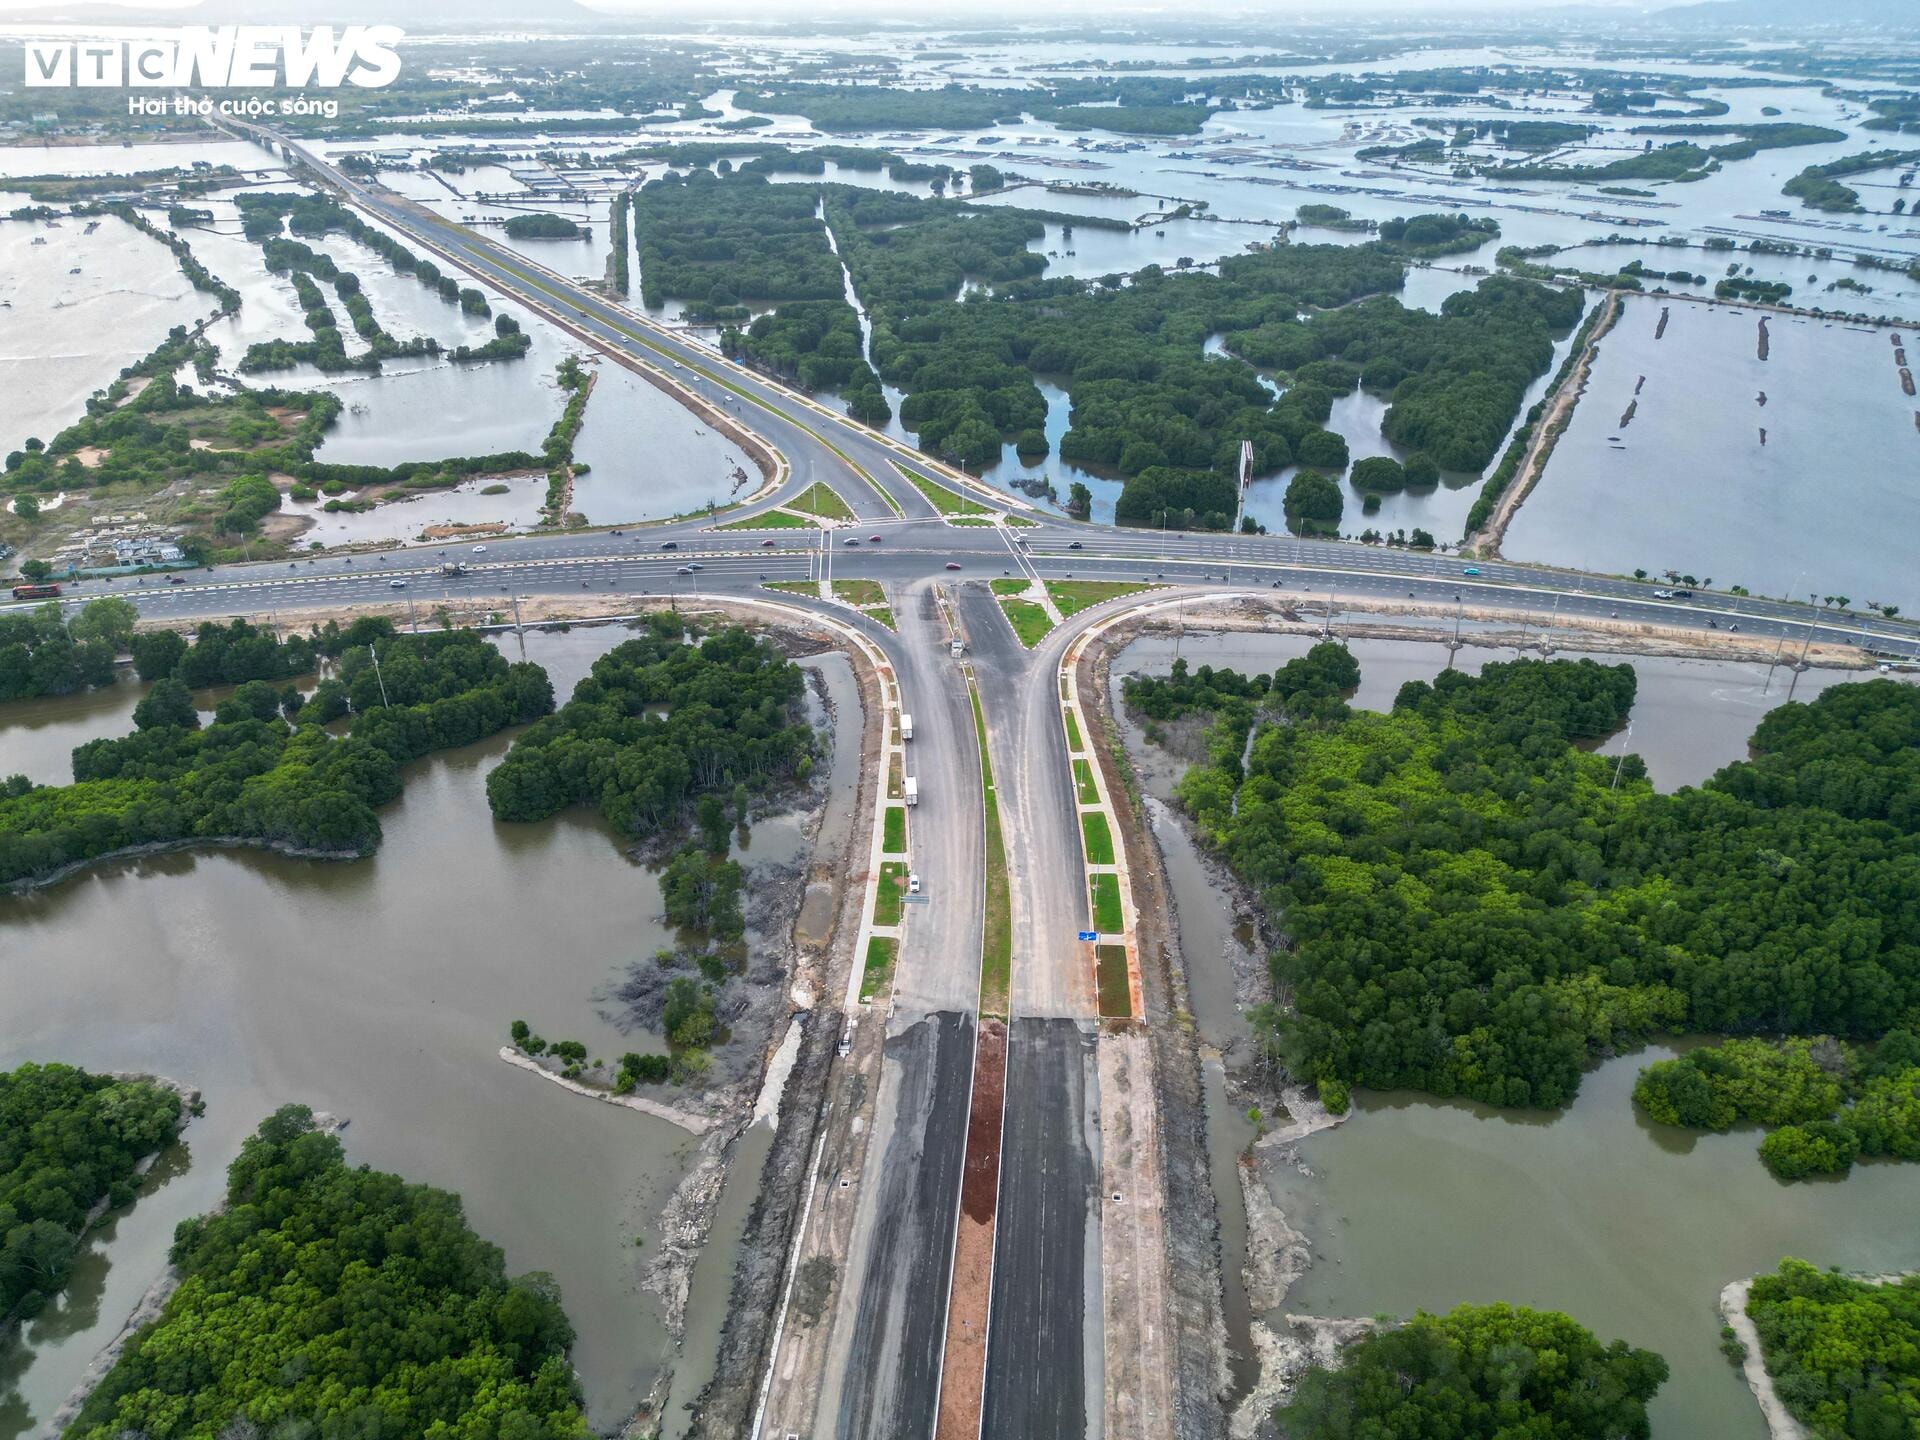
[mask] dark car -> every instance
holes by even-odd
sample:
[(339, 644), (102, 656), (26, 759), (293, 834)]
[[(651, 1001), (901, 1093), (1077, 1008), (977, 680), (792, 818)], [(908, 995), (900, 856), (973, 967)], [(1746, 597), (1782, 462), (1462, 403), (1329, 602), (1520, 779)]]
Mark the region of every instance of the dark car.
[(776, 541), (772, 539), (767, 539), (760, 542), (760, 548), (774, 548), (776, 545)]
[(1079, 550), (1083, 548), (1083, 542), (1077, 541), (1070, 542), (1068, 548), (1074, 550)]
[(1673, 599), (1687, 599), (1694, 598), (1695, 592), (1690, 589), (1677, 589), (1672, 592)]
[(678, 549), (678, 545), (676, 541), (669, 540), (661, 543), (659, 548), (663, 551), (673, 551)]
[(868, 537), (869, 543), (881, 543), (883, 537), (878, 534), (873, 534)]
[(947, 562), (945, 568), (950, 571), (958, 571), (963, 567), (957, 562)]

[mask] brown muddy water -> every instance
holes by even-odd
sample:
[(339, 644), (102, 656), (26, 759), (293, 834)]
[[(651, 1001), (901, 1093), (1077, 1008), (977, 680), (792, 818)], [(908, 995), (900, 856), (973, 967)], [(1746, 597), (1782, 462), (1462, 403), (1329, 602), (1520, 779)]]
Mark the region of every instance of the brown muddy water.
[[(1600, 1335), (1659, 1350), (1673, 1371), (1651, 1408), (1657, 1440), (1765, 1440), (1765, 1425), (1741, 1378), (1720, 1354), (1716, 1298), (1725, 1282), (1772, 1268), (1787, 1254), (1821, 1264), (1882, 1271), (1920, 1266), (1920, 1166), (1863, 1165), (1841, 1183), (1780, 1185), (1758, 1164), (1756, 1130), (1697, 1137), (1649, 1126), (1629, 1102), (1634, 1076), (1674, 1047), (1657, 1045), (1598, 1065), (1564, 1113), (1512, 1112), (1403, 1094), (1360, 1094), (1353, 1121), (1297, 1145), (1298, 1166), (1281, 1165), (1268, 1181), (1285, 1214), (1313, 1242), (1314, 1265), (1288, 1294), (1285, 1311), (1318, 1315), (1408, 1314), (1494, 1300), (1564, 1309)], [(1624, 731), (1598, 747), (1602, 753), (1639, 752), (1661, 789), (1699, 782), (1746, 752), (1746, 739), (1764, 711), (1784, 700), (1792, 676), (1757, 665), (1632, 656), (1640, 680), (1630, 739)], [(1230, 1070), (1246, 1033), (1233, 968), (1234, 949), (1245, 940), (1188, 834), (1163, 811), (1156, 825), (1177, 907), (1195, 1022)], [(1218, 1064), (1207, 1063), (1209, 1141), (1221, 1229), (1225, 1309), (1237, 1393), (1245, 1393), (1250, 1311), (1239, 1281), (1247, 1223), (1233, 1168), (1252, 1131)], [(1363, 677), (1354, 704), (1384, 711), (1404, 681), (1433, 678), (1447, 663), (1441, 644), (1354, 639)], [(1178, 650), (1190, 663), (1266, 671), (1307, 650), (1311, 637), (1187, 633)], [(1128, 673), (1165, 673), (1174, 659), (1174, 638), (1148, 634), (1115, 656), (1114, 681)], [(1165, 797), (1180, 768), (1125, 723), (1126, 740), (1148, 791)], [(1816, 669), (1798, 677), (1796, 700), (1865, 675)], [(1468, 647), (1456, 662), (1469, 671), (1514, 652)]]
[[(92, 870), (48, 892), (0, 900), (0, 1070), (31, 1059), (166, 1074), (202, 1089), (208, 1107), (128, 1209), (91, 1238), (68, 1293), (0, 1353), (0, 1440), (34, 1434), (161, 1269), (175, 1223), (215, 1204), (239, 1142), (275, 1107), (297, 1101), (347, 1117), (348, 1158), (459, 1192), (475, 1229), (504, 1248), (510, 1271), (551, 1270), (579, 1336), (574, 1353), (594, 1426), (617, 1425), (678, 1354), (639, 1278), (656, 1242), (655, 1217), (693, 1159), (695, 1139), (669, 1122), (575, 1096), (496, 1059), (510, 1020), (523, 1017), (548, 1038), (580, 1038), (596, 1056), (658, 1047), (645, 1033), (621, 1035), (593, 998), (635, 961), (670, 943), (653, 874), (628, 859), (598, 816), (578, 810), (537, 825), (496, 825), (485, 803), (484, 777), (509, 746), (507, 735), (410, 765), (405, 795), (381, 813), (385, 842), (375, 858), (350, 864), (315, 863), (244, 851), (169, 855)], [(98, 734), (125, 733), (138, 684), (97, 695), (0, 711), (0, 772), (67, 779), (54, 755)], [(600, 628), (527, 635), (526, 657), (546, 666), (561, 698), (624, 630)], [(732, 1260), (730, 1248), (697, 1267), (684, 1353), (711, 1368)], [(713, 1234), (727, 1246), (756, 1187), (764, 1140), (743, 1144)], [(806, 840), (792, 819), (757, 825), (741, 861), (792, 865)], [(858, 700), (846, 671), (822, 676), (858, 740)]]

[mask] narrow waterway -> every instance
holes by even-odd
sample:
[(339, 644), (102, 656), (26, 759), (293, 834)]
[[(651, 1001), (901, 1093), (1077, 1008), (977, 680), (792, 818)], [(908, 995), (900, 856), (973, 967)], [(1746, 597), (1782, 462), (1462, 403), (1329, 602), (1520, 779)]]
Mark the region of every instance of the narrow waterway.
[[(348, 1157), (459, 1192), (475, 1229), (504, 1248), (510, 1272), (552, 1271), (579, 1336), (573, 1353), (595, 1427), (622, 1423), (665, 1365), (681, 1363), (641, 1274), (656, 1245), (655, 1218), (694, 1156), (695, 1139), (670, 1123), (570, 1094), (495, 1059), (511, 1019), (524, 1018), (546, 1037), (582, 1039), (597, 1057), (659, 1047), (646, 1033), (621, 1033), (596, 999), (627, 967), (675, 938), (661, 920), (658, 883), (591, 812), (573, 811), (537, 825), (498, 825), (488, 812), (483, 779), (511, 743), (505, 735), (408, 766), (406, 794), (381, 812), (385, 841), (375, 858), (350, 864), (313, 863), (246, 851), (174, 854), (97, 869), (44, 893), (0, 900), (0, 1070), (31, 1060), (167, 1074), (203, 1090), (208, 1108), (135, 1205), (90, 1238), (71, 1289), (0, 1354), (0, 1440), (27, 1436), (59, 1403), (162, 1266), (175, 1224), (214, 1205), (239, 1142), (275, 1107), (297, 1101), (347, 1117)], [(12, 728), (21, 707), (0, 707), (0, 747), (15, 770), (16, 740), (31, 738), (25, 766), (38, 780), (67, 779), (54, 754), (101, 733), (117, 733), (142, 687), (130, 683), (99, 695), (33, 706), (26, 731)], [(757, 1192), (759, 1141), (739, 1146), (745, 1169), (724, 1190), (719, 1227), (695, 1278), (687, 1350), (710, 1367), (739, 1227), (729, 1218)], [(547, 667), (561, 699), (624, 631), (615, 627), (527, 634), (526, 657)], [(795, 864), (805, 839), (792, 820), (760, 823), (739, 858), (749, 867)], [(825, 667), (836, 709), (858, 729), (858, 699)], [(784, 945), (784, 937), (750, 936), (751, 945)]]
[[(1300, 1143), (1298, 1167), (1283, 1165), (1266, 1180), (1289, 1221), (1312, 1240), (1315, 1264), (1287, 1295), (1285, 1311), (1321, 1315), (1408, 1314), (1494, 1299), (1564, 1309), (1601, 1335), (1660, 1350), (1674, 1373), (1651, 1407), (1658, 1440), (1764, 1440), (1765, 1426), (1737, 1372), (1720, 1356), (1716, 1296), (1727, 1281), (1774, 1267), (1785, 1254), (1848, 1268), (1887, 1270), (1920, 1265), (1920, 1166), (1866, 1165), (1843, 1182), (1790, 1186), (1773, 1181), (1757, 1161), (1757, 1130), (1694, 1137), (1649, 1126), (1630, 1105), (1638, 1069), (1674, 1049), (1658, 1045), (1598, 1065), (1564, 1113), (1515, 1112), (1406, 1094), (1360, 1094), (1353, 1121)], [(1193, 1016), (1205, 1043), (1226, 1053), (1206, 1063), (1209, 1145), (1221, 1233), (1224, 1303), (1236, 1396), (1248, 1384), (1247, 1335), (1254, 1317), (1240, 1280), (1248, 1225), (1235, 1168), (1253, 1130), (1224, 1082), (1247, 1031), (1242, 1017), (1245, 941), (1210, 869), (1173, 811), (1150, 802), (1180, 925)], [(1793, 687), (1799, 701), (1864, 674), (1818, 670), (1794, 678), (1760, 665), (1630, 656), (1640, 680), (1630, 738), (1624, 730), (1598, 747), (1602, 753), (1639, 752), (1662, 790), (1699, 782), (1744, 753), (1752, 726)], [(1177, 653), (1191, 664), (1265, 672), (1306, 651), (1314, 637), (1197, 632), (1138, 637), (1113, 662), (1115, 696), (1125, 673), (1166, 673)], [(1436, 676), (1448, 661), (1440, 643), (1353, 639), (1361, 670), (1356, 706), (1386, 711), (1402, 682)], [(1183, 766), (1125, 722), (1122, 729), (1145, 790), (1164, 798)], [(1454, 663), (1470, 672), (1513, 653), (1468, 646)]]

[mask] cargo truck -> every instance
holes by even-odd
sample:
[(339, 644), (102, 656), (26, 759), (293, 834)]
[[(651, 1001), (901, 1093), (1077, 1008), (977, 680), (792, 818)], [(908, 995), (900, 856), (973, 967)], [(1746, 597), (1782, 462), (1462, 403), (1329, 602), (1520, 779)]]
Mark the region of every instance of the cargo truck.
[(904, 782), (904, 794), (905, 804), (910, 807), (918, 805), (918, 796), (917, 777), (907, 776)]

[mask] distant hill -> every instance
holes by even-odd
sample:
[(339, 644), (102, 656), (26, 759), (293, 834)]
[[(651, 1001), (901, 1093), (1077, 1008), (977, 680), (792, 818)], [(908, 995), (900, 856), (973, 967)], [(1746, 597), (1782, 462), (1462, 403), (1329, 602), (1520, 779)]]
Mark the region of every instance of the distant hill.
[(1671, 6), (1648, 17), (1656, 23), (1711, 32), (1743, 27), (1890, 27), (1913, 28), (1920, 19), (1920, 5), (1914, 0), (1706, 0), (1702, 3)]

